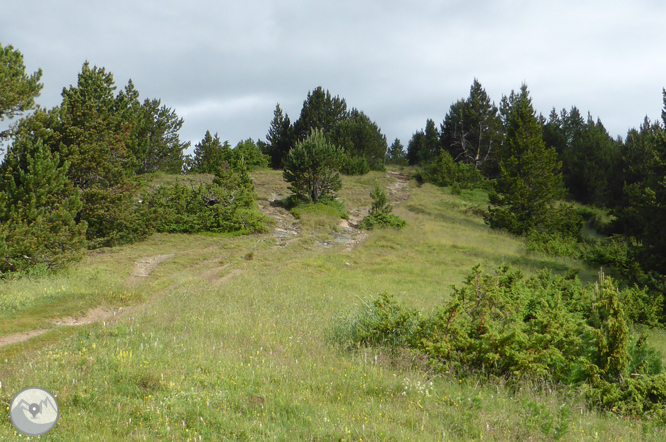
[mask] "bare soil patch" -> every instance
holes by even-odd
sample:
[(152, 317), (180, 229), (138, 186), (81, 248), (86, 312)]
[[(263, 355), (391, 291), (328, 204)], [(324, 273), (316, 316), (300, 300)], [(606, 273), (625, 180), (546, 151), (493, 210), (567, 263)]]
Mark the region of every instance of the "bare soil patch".
[[(55, 319), (51, 321), (56, 327), (63, 326), (77, 326), (104, 321), (114, 317), (125, 309), (121, 308), (117, 309), (111, 309), (99, 306), (90, 310), (83, 315), (75, 317), (71, 316)], [(0, 337), (0, 347), (1, 347), (26, 341), (34, 337), (44, 334), (53, 329), (40, 329), (27, 332), (16, 333), (11, 335)]]
[(276, 202), (279, 198), (283, 197), (283, 194), (274, 192), (269, 196), (267, 200), (258, 200), (257, 203), (263, 214), (271, 218), (275, 223), (272, 234), (276, 238), (278, 242), (276, 247), (285, 247), (294, 242), (295, 238), (303, 231), (298, 224), (298, 220), (289, 212), (285, 209), (279, 206)]
[(169, 259), (175, 255), (173, 254), (166, 255), (159, 255), (151, 257), (144, 258), (139, 261), (135, 262), (134, 270), (131, 276), (129, 277), (127, 282), (131, 285), (138, 283), (141, 279), (146, 278), (155, 270), (160, 263), (165, 261)]

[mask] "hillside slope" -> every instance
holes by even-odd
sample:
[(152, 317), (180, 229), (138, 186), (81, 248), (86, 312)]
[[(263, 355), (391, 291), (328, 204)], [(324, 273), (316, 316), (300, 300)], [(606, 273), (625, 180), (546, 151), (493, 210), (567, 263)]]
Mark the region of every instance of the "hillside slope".
[[(373, 172), (361, 177), (344, 177), (339, 197), (349, 215), (348, 221), (317, 212), (303, 213), (299, 220), (275, 203), (289, 194), (279, 171), (254, 172), (259, 207), (272, 221), (269, 233), (247, 236), (158, 234), (139, 244), (92, 252), (81, 262), (62, 274), (0, 282), (0, 339), (13, 334), (46, 330), (38, 336), (0, 348), (0, 400), (6, 407), (15, 393), (28, 386), (40, 386), (56, 394), (63, 414), (47, 440), (282, 440), (361, 441), (523, 440), (666, 440), (666, 431), (639, 420), (624, 420), (587, 410), (578, 392), (546, 385), (507, 385), (499, 381), (464, 380), (432, 375), (423, 359), (413, 354), (362, 348), (352, 352), (339, 349), (328, 339), (334, 324), (367, 300), (386, 290), (411, 307), (428, 310), (441, 303), (477, 262), (489, 270), (506, 261), (530, 274), (545, 266), (560, 274), (575, 268), (583, 281), (594, 281), (597, 272), (577, 261), (528, 254), (521, 239), (489, 230), (479, 213), (487, 206), (486, 194), (477, 190), (454, 197), (448, 190), (407, 181), (405, 173), (394, 169), (386, 173)], [(362, 232), (356, 227), (370, 206), (370, 191), (376, 182), (387, 189), (395, 213), (407, 221), (405, 229)], [(96, 321), (72, 328), (61, 317), (83, 317), (92, 307), (108, 312)], [(16, 434), (7, 415), (0, 416), (0, 440), (15, 440)]]

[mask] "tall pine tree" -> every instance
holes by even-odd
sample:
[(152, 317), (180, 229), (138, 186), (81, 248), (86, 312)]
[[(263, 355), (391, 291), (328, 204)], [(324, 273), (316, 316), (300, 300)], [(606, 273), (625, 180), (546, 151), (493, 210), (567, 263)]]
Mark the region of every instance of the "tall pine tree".
[[(86, 243), (86, 222), (75, 219), (82, 206), (80, 191), (71, 185), (66, 176), (69, 166), (67, 162), (61, 165), (58, 154), (53, 155), (39, 140), (34, 146), (30, 139), (17, 139), (9, 151), (0, 170), (0, 257), (0, 274), (26, 270), (40, 265), (50, 269), (56, 269), (83, 256)], [(30, 155), (24, 156), (27, 151)]]
[(558, 199), (564, 196), (565, 190), (562, 184), (561, 166), (554, 148), (547, 148), (542, 137), (542, 127), (533, 108), (527, 87), (524, 83), (518, 93), (512, 92), (509, 97), (504, 97), (502, 101), (502, 112), (506, 134), (504, 141), (499, 153), (499, 161), (500, 177), (497, 182), (496, 190), (490, 196), (491, 207), (485, 221), (493, 228), (505, 229), (516, 234), (524, 234), (534, 228), (551, 225), (553, 213), (552, 204)]
[[(22, 52), (15, 49), (10, 45), (3, 47), (0, 42), (0, 122), (7, 118), (11, 119), (20, 115), (24, 112), (35, 107), (34, 99), (40, 95), (43, 84), (39, 83), (42, 73), (41, 69), (30, 75), (26, 75)], [(11, 130), (0, 131), (0, 140), (11, 136)]]
[(486, 176), (492, 176), (497, 174), (497, 164), (493, 161), (496, 151), (499, 147), (503, 137), (501, 120), (498, 114), (498, 110), (476, 78), (470, 89), (470, 96), (465, 100), (460, 100), (452, 105), (441, 126), (441, 135), (440, 139), (443, 149), (448, 151), (455, 160), (474, 165), (476, 169), (483, 170)]
[(278, 169), (282, 167), (282, 162), (294, 144), (294, 130), (289, 118), (288, 114), (284, 114), (278, 102), (275, 109), (273, 119), (271, 122), (269, 130), (266, 138), (268, 143), (266, 152), (270, 157), (270, 164), (273, 169)]
[(307, 93), (307, 97), (303, 104), (299, 118), (294, 124), (295, 140), (300, 142), (310, 135), (313, 130), (317, 129), (322, 131), (327, 138), (332, 134), (337, 124), (344, 119), (348, 117), (347, 106), (344, 99), (337, 96), (332, 96), (329, 91), (319, 86), (312, 91)]

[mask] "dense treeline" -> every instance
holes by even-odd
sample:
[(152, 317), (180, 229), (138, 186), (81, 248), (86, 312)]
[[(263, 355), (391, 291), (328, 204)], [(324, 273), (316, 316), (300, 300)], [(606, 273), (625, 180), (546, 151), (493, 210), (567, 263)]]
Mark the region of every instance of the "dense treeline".
[[(661, 122), (653, 122), (646, 118), (640, 128), (629, 130), (626, 138), (612, 139), (600, 120), (588, 115), (585, 119), (576, 107), (558, 112), (554, 108), (547, 119), (533, 109), (527, 86), (502, 98), (496, 107), (478, 81), (474, 80), (468, 97), (453, 103), (438, 129), (433, 119), (427, 119), (425, 129), (414, 133), (408, 144), (405, 157), (409, 164), (418, 168), (417, 179), (453, 189), (484, 188), (490, 191), (490, 206), (484, 218), (491, 227), (526, 236), (532, 250), (584, 258), (596, 265), (610, 266), (625, 283), (650, 287), (652, 295), (660, 299), (666, 286), (666, 236), (660, 226), (665, 214), (666, 90)], [(612, 238), (586, 244), (580, 233), (585, 223)], [(399, 164), (401, 156), (392, 147), (389, 157)], [(604, 211), (610, 215), (610, 221), (604, 221), (600, 213)], [(574, 208), (573, 203), (579, 203), (593, 208)]]
[[(467, 97), (454, 102), (440, 124), (428, 118), (424, 129), (414, 132), (405, 149), (398, 138), (389, 146), (378, 125), (359, 109), (348, 109), (345, 99), (318, 87), (308, 93), (297, 120), (292, 122), (277, 104), (265, 142), (246, 139), (233, 147), (208, 131), (189, 157), (185, 153), (189, 146), (178, 135), (184, 120), (158, 99), (141, 99), (131, 80), (118, 92), (111, 73), (85, 63), (76, 84), (62, 90), (62, 103), (50, 110), (34, 106), (41, 89), (41, 71), (26, 75), (21, 53), (10, 46), (1, 47), (0, 119), (23, 117), (0, 136), (10, 143), (0, 169), (0, 231), (3, 273), (24, 270), (40, 264), (53, 269), (81, 256), (81, 249), (116, 245), (141, 240), (155, 231), (261, 231), (260, 217), (251, 211), (256, 197), (248, 172), (256, 167), (285, 168), (285, 177), (301, 200), (331, 199), (339, 185), (336, 173), (364, 174), (371, 170), (383, 170), (386, 163), (415, 166), (418, 179), (454, 189), (481, 188), (488, 190), (491, 204), (484, 217), (490, 227), (526, 236), (531, 250), (585, 258), (591, 263), (612, 267), (625, 283), (647, 286), (658, 299), (666, 286), (666, 236), (660, 226), (666, 206), (666, 93), (662, 121), (646, 121), (623, 138), (612, 139), (599, 119), (585, 118), (577, 107), (543, 116), (534, 111), (527, 85), (503, 97), (497, 106), (475, 78)], [(155, 172), (214, 174), (214, 184), (196, 187), (179, 185), (151, 188), (145, 185)], [(581, 233), (584, 222), (611, 238), (586, 244)], [(174, 214), (157, 221), (156, 212)], [(599, 214), (604, 211), (610, 215), (610, 221)]]
[(384, 162), (387, 151), (387, 142), (378, 125), (362, 112), (355, 108), (348, 111), (345, 99), (338, 96), (332, 96), (328, 90), (324, 91), (323, 87), (318, 87), (309, 93), (303, 104), (299, 118), (292, 124), (288, 115), (284, 114), (279, 104), (276, 105), (273, 118), (266, 138), (265, 153), (270, 156), (270, 164), (275, 169), (280, 169), (289, 152), (298, 142), (302, 142), (315, 130), (321, 130), (328, 142), (343, 150), (339, 168), (341, 172), (348, 175), (362, 175), (372, 170), (384, 170)]
[[(180, 142), (178, 133), (184, 122), (174, 111), (156, 99), (139, 100), (139, 94), (131, 81), (118, 93), (112, 74), (103, 69), (84, 64), (76, 84), (62, 90), (62, 104), (51, 109), (36, 108), (34, 101), (41, 91), (40, 71), (27, 76), (21, 53), (10, 46), (0, 48), (1, 85), (0, 120), (16, 117), (30, 110), (35, 112), (21, 119), (0, 135), (10, 142), (0, 170), (0, 275), (37, 269), (55, 269), (81, 257), (85, 249), (129, 243), (144, 239), (153, 232), (239, 231), (249, 232), (263, 229), (261, 216), (251, 209), (256, 197), (252, 183), (247, 174), (248, 168), (267, 165), (267, 159), (252, 140), (241, 141), (236, 149), (211, 153), (206, 144), (211, 136), (208, 132), (192, 159), (184, 154), (190, 143)], [(213, 184), (194, 187), (179, 184), (152, 189), (146, 185), (154, 172), (177, 173), (202, 172), (216, 175)]]

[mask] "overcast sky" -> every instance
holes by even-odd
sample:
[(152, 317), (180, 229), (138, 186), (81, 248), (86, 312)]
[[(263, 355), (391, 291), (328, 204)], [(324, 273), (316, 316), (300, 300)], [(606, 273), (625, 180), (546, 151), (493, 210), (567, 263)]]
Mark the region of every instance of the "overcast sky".
[(666, 1), (571, 0), (487, 0), (426, 1), (358, 0), (313, 1), (141, 0), (0, 0), (0, 43), (20, 49), (30, 72), (42, 67), (44, 88), (38, 103), (48, 108), (60, 104), (62, 88), (75, 83), (84, 61), (111, 71), (119, 88), (131, 78), (143, 98), (159, 98), (185, 120), (180, 139), (198, 142), (208, 129), (234, 145), (243, 138), (264, 139), (277, 102), (296, 121), (307, 92), (320, 85), (345, 99), (349, 108), (356, 107), (376, 121), (390, 142), (397, 137), (406, 145), (413, 132), (425, 126), (427, 117), (440, 124), (453, 101), (467, 96), (475, 76), (495, 102), (527, 83), (536, 110), (547, 116), (552, 108), (576, 107), (601, 119), (612, 136), (625, 136), (628, 128), (638, 126), (646, 115), (658, 120), (662, 107), (662, 88), (666, 87), (666, 46), (663, 33), (666, 20)]

